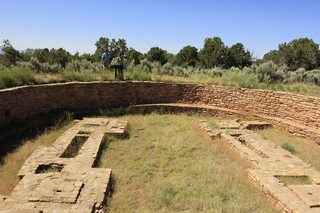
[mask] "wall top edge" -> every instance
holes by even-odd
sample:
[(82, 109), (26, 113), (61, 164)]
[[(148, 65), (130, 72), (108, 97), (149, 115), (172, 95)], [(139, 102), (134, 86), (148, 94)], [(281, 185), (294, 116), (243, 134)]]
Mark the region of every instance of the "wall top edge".
[(320, 99), (320, 97), (316, 96), (299, 94), (293, 93), (292, 92), (278, 91), (259, 89), (254, 89), (235, 87), (218, 85), (202, 84), (196, 83), (192, 83), (166, 82), (144, 81), (128, 80), (130, 81), (99, 81), (83, 82), (73, 81), (69, 82), (53, 83), (48, 83), (32, 85), (27, 85), (15, 87), (0, 89), (0, 93), (5, 92), (10, 92), (17, 91), (21, 89), (35, 88), (39, 87), (41, 88), (45, 87), (64, 86), (69, 85), (67, 86), (78, 85), (89, 85), (110, 84), (155, 84), (162, 85), (160, 84), (169, 85), (187, 85), (201, 87), (227, 88), (236, 91), (257, 91), (267, 93), (271, 93), (281, 95), (293, 95), (297, 97)]

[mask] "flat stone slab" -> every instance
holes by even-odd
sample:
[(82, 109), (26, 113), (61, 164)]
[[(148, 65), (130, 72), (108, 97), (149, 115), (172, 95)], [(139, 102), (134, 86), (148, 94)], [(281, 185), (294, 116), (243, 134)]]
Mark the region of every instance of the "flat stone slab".
[[(239, 122), (235, 120), (225, 120), (216, 122), (217, 125), (211, 127), (207, 121), (198, 121), (198, 125), (206, 131), (209, 136), (213, 139), (217, 137), (224, 139), (230, 147), (237, 152), (240, 156), (252, 163), (253, 169), (248, 170), (249, 177), (253, 182), (266, 196), (275, 206), (284, 212), (301, 213), (313, 213), (320, 212), (320, 173), (308, 164), (304, 162), (299, 158), (293, 155), (288, 151), (283, 149), (265, 138), (249, 129), (261, 129), (269, 127), (271, 124), (257, 121), (245, 121)], [(277, 178), (281, 176), (286, 177), (308, 177), (312, 182), (307, 185), (303, 184), (291, 185), (287, 186)]]
[(319, 208), (320, 206), (320, 186), (318, 185), (288, 185), (289, 190), (290, 189), (302, 200), (311, 208)]
[[(77, 123), (60, 136), (51, 147), (39, 147), (24, 163), (19, 173), (20, 181), (8, 198), (4, 199), (0, 203), (0, 213), (32, 212), (39, 213), (39, 212), (52, 213), (56, 212), (81, 213), (103, 212), (103, 205), (106, 201), (106, 197), (109, 187), (109, 182), (111, 174), (111, 169), (95, 168), (100, 155), (103, 139), (106, 134), (123, 135), (128, 122), (116, 119), (96, 118), (85, 118)], [(71, 157), (66, 154), (77, 143), (82, 140), (84, 142), (76, 156)]]

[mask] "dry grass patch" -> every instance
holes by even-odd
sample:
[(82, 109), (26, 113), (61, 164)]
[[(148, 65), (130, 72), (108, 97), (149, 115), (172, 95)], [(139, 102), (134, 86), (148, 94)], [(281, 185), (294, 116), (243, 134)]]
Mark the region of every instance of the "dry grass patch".
[(303, 138), (295, 136), (285, 131), (273, 128), (269, 128), (267, 129), (261, 130), (257, 130), (256, 132), (264, 136), (264, 137), (280, 146), (280, 148), (284, 141), (285, 142), (292, 144), (294, 146), (294, 150), (293, 154), (297, 156), (305, 162), (310, 164), (319, 171), (320, 171), (320, 160), (319, 156), (320, 150), (320, 146), (313, 141)]
[(259, 191), (249, 182), (247, 172), (244, 170), (250, 166), (233, 152), (221, 141), (212, 141), (195, 124), (198, 117), (193, 116), (155, 115), (141, 116), (127, 116), (131, 127), (130, 138), (119, 141), (112, 141), (103, 154), (100, 163), (100, 167), (112, 168), (114, 183), (114, 192), (107, 207), (108, 212), (176, 212), (180, 211), (191, 212), (277, 212), (260, 191)]

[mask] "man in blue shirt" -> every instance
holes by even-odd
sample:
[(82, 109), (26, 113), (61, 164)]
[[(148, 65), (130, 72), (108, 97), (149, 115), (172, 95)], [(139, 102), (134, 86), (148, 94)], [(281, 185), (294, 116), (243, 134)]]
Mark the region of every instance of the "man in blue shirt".
[(109, 49), (105, 49), (105, 51), (102, 55), (101, 59), (103, 66), (104, 70), (108, 71), (110, 66), (110, 64), (112, 57), (108, 50)]

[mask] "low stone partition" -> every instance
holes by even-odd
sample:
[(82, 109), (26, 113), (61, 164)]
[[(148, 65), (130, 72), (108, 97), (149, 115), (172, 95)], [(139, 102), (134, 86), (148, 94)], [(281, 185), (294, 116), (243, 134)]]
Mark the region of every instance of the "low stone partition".
[(99, 213), (104, 212), (103, 208), (110, 191), (111, 168), (98, 168), (96, 167), (103, 148), (106, 142), (104, 137), (111, 135), (120, 137), (124, 136), (127, 124), (127, 120), (110, 119), (102, 118), (85, 118), (77, 123), (61, 135), (54, 143), (51, 147), (39, 146), (33, 153), (24, 163), (18, 175), (22, 179), (7, 198), (0, 195), (0, 213), (37, 213), (41, 212), (50, 213)]
[(240, 122), (233, 120), (221, 120), (216, 122), (216, 126), (212, 126), (206, 121), (197, 121), (198, 124), (212, 139), (219, 138), (226, 142), (232, 150), (239, 154), (238, 155), (251, 163), (252, 167), (248, 169), (248, 176), (257, 188), (261, 190), (271, 203), (275, 205), (281, 212), (292, 213), (320, 213), (320, 173), (314, 168), (289, 152), (276, 145), (262, 136), (250, 130), (251, 129), (259, 128), (263, 129), (270, 125), (267, 123), (253, 121), (253, 122), (244, 121)]
[(188, 104), (196, 106), (216, 107), (218, 109), (232, 110), (238, 114), (257, 115), (270, 119), (279, 124), (290, 123), (288, 128), (292, 132), (298, 132), (303, 133), (305, 128), (316, 133), (311, 136), (307, 134), (300, 135), (316, 139), (320, 125), (320, 98), (290, 93), (253, 89), (208, 85), (177, 83), (145, 82), (131, 81), (125, 82), (96, 82), (82, 83), (76, 82), (52, 84), (27, 86), (6, 89), (0, 90), (0, 128), (14, 122), (18, 122), (42, 116), (46, 116), (52, 113), (65, 110), (72, 111), (79, 111), (103, 109), (120, 106), (127, 106), (141, 104), (156, 104), (161, 103)]

